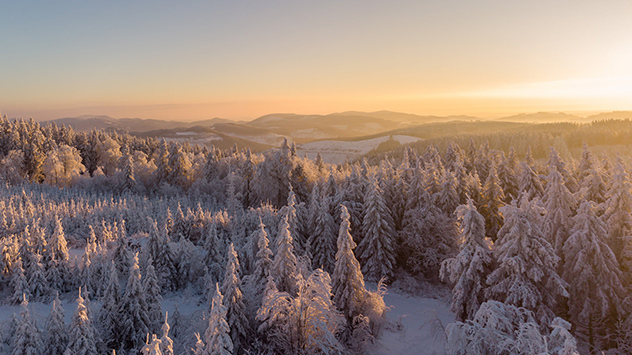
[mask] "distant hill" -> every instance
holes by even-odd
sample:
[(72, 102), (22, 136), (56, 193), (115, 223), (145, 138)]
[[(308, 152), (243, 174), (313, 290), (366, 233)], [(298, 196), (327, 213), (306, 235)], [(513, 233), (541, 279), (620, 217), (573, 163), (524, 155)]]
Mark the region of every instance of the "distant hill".
[(66, 125), (80, 131), (88, 131), (94, 129), (125, 131), (140, 136), (149, 136), (168, 139), (183, 140), (220, 147), (229, 147), (235, 144), (257, 151), (279, 146), (284, 139), (300, 144), (325, 140), (337, 140), (358, 141), (393, 135), (403, 135), (421, 138), (428, 138), (466, 133), (475, 134), (511, 129), (520, 129), (523, 125), (533, 123), (576, 122), (581, 123), (614, 118), (632, 118), (632, 111), (605, 112), (587, 117), (583, 117), (562, 112), (547, 112), (527, 113), (504, 117), (491, 120), (467, 115), (449, 116), (426, 116), (388, 111), (366, 112), (348, 111), (323, 115), (305, 115), (290, 113), (278, 113), (265, 115), (250, 121), (234, 121), (218, 118), (188, 122), (133, 118), (114, 118), (107, 116), (89, 115), (56, 119), (52, 121), (59, 125)]
[(234, 122), (226, 119), (216, 118), (199, 121), (189, 122), (156, 120), (152, 119), (128, 118), (114, 118), (102, 115), (83, 115), (85, 116), (62, 118), (46, 122), (54, 122), (59, 126), (64, 125), (71, 126), (74, 130), (81, 131), (88, 131), (94, 129), (108, 129), (133, 132), (145, 132), (164, 129), (172, 129), (184, 127), (199, 126), (203, 126), (210, 127), (218, 123)]

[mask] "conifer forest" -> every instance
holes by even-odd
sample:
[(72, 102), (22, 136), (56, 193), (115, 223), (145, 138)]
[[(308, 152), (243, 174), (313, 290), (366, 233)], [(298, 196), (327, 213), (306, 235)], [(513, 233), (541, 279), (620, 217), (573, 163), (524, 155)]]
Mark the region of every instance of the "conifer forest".
[(409, 297), (424, 297), (413, 284), (447, 290), (442, 300), (453, 316), (450, 324), (436, 324), (433, 338), (422, 341), (442, 344), (440, 354), (462, 355), (471, 354), (632, 354), (632, 164), (628, 145), (632, 137), (632, 121), (606, 120), (583, 124), (538, 124), (529, 129), (446, 135), (371, 153), (359, 159), (336, 165), (300, 156), (291, 142), (257, 154), (237, 146), (227, 149), (103, 130), (76, 131), (68, 127), (3, 117), (0, 123), (0, 353), (16, 355), (155, 354), (388, 354), (383, 333), (397, 331), (397, 322), (387, 316), (394, 308), (384, 300), (389, 293), (406, 292)]

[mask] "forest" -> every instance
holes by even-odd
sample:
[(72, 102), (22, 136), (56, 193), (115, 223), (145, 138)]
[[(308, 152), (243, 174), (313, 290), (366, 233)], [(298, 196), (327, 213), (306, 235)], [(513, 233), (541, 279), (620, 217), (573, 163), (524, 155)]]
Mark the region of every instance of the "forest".
[[(298, 156), (292, 143), (257, 154), (235, 147), (225, 150), (107, 131), (76, 132), (69, 127), (1, 118), (0, 126), (0, 304), (20, 305), (19, 314), (0, 314), (0, 354), (370, 354), (387, 324), (384, 294), (393, 282), (411, 277), (451, 288), (450, 309), (457, 321), (445, 327), (446, 354), (632, 354), (632, 164), (628, 155), (632, 121), (612, 120), (591, 123), (535, 125), (527, 130), (486, 131), (433, 137), (386, 152), (376, 152), (361, 160), (334, 165)], [(196, 301), (202, 312), (163, 312), (161, 300), (175, 293)], [(31, 304), (38, 302), (47, 306), (46, 322), (37, 321)], [(70, 322), (66, 321), (65, 305), (74, 310)]]

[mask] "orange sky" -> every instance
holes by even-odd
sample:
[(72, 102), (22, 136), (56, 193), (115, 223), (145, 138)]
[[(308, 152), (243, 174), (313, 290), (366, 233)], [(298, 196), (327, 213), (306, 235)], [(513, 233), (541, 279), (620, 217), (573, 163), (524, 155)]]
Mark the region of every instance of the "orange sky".
[(159, 1), (80, 3), (65, 1), (50, 3), (15, 2), (3, 5), (0, 15), (0, 110), (11, 117), (46, 119), (87, 114), (181, 120), (192, 120), (216, 117), (248, 120), (271, 112), (326, 113), (353, 110), (368, 111), (387, 110), (436, 115), (465, 114), (494, 117), (522, 112), (632, 110), (632, 2), (628, 1), (463, 1), (346, 1), (293, 2), (267, 1), (176, 3)]

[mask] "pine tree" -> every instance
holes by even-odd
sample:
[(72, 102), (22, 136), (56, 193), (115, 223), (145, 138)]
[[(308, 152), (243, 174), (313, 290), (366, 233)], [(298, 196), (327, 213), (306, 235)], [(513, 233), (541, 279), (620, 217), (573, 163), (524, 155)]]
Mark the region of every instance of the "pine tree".
[(459, 228), (460, 252), (456, 257), (448, 259), (442, 262), (440, 274), (442, 278), (454, 285), (452, 292), (453, 295), (450, 310), (455, 313), (457, 320), (462, 321), (473, 318), (480, 305), (484, 300), (485, 281), (491, 269), (492, 263), (492, 254), (489, 241), (485, 238), (485, 224), (484, 219), (477, 211), (471, 199), (469, 199), (466, 205), (459, 206), (456, 211)]
[(510, 205), (501, 208), (501, 212), (505, 217), (505, 223), (499, 232), (494, 251), (498, 266), (487, 278), (487, 283), (491, 286), (486, 290), (488, 297), (512, 305), (525, 308), (534, 311), (540, 324), (549, 324), (553, 317), (553, 311), (557, 305), (556, 301), (559, 296), (568, 297), (565, 283), (556, 272), (557, 264), (559, 260), (553, 248), (544, 236), (540, 228), (542, 211), (538, 209), (533, 201), (528, 201), (523, 194), (519, 206), (516, 200)]
[(329, 210), (329, 204), (326, 198), (322, 198), (319, 202), (319, 207), (317, 217), (316, 216), (314, 231), (311, 237), (309, 250), (313, 256), (313, 264), (329, 272), (333, 270), (335, 254), (335, 221)]
[(339, 232), (337, 243), (336, 261), (332, 278), (332, 284), (333, 302), (346, 318), (349, 325), (351, 325), (354, 318), (363, 312), (362, 307), (367, 297), (367, 292), (365, 288), (364, 279), (359, 262), (356, 260), (353, 250), (356, 246), (350, 233), (350, 216), (344, 204), (341, 208), (341, 217), (342, 221)]
[(621, 274), (618, 263), (613, 252), (607, 244), (605, 239), (607, 235), (604, 223), (596, 216), (594, 204), (585, 200), (580, 206), (577, 215), (571, 219), (572, 228), (569, 237), (563, 245), (564, 262), (562, 275), (568, 283), (569, 296), (568, 303), (570, 320), (575, 328), (575, 332), (581, 340), (585, 341), (592, 345), (599, 345), (607, 335), (613, 333), (612, 326), (621, 306), (621, 298), (625, 293), (622, 284)]
[(20, 319), (17, 325), (13, 338), (13, 350), (11, 355), (37, 355), (41, 353), (42, 345), (40, 334), (35, 322), (31, 317), (30, 311), (28, 309), (28, 300), (26, 296), (23, 297), (21, 305)]
[(70, 274), (69, 263), (69, 257), (66, 239), (60, 218), (57, 216), (54, 223), (54, 230), (47, 243), (48, 245), (48, 253), (49, 257), (47, 259), (48, 265), (46, 265), (47, 273), (47, 278), (50, 288), (61, 292), (67, 290), (68, 282), (67, 282)]
[(293, 250), (292, 237), (290, 234), (287, 216), (284, 216), (281, 222), (279, 231), (276, 240), (277, 244), (276, 246), (277, 252), (272, 263), (271, 274), (275, 280), (279, 290), (283, 292), (294, 293), (296, 283), (297, 271), (297, 260)]
[(97, 354), (97, 341), (92, 321), (89, 317), (87, 308), (84, 304), (84, 300), (80, 290), (77, 302), (77, 306), (69, 331), (69, 339), (66, 353), (81, 355), (90, 355)]
[(153, 264), (152, 258), (148, 258), (147, 265), (143, 285), (147, 307), (147, 313), (149, 320), (149, 331), (153, 334), (158, 333), (158, 330), (162, 321), (162, 310), (160, 302), (162, 300), (161, 291)]
[(216, 290), (212, 300), (212, 304), (209, 316), (209, 323), (204, 336), (205, 341), (204, 354), (207, 355), (228, 355), (233, 354), (233, 344), (229, 334), (230, 328), (226, 320), (226, 314), (227, 310), (223, 303), (223, 298), (218, 284), (216, 286)]
[(58, 295), (57, 293), (53, 303), (52, 308), (47, 320), (46, 325), (45, 351), (44, 355), (63, 355), (68, 345), (68, 337), (65, 323), (64, 322), (64, 310), (59, 299)]
[(240, 267), (237, 254), (231, 242), (228, 252), (228, 260), (224, 279), (221, 291), (224, 296), (223, 300), (226, 310), (226, 321), (230, 329), (230, 337), (233, 343), (235, 353), (243, 353), (245, 346), (246, 348), (249, 323), (246, 313), (246, 308), (241, 290)]
[(364, 236), (358, 246), (357, 254), (361, 262), (363, 273), (367, 279), (374, 280), (378, 280), (383, 277), (389, 278), (393, 276), (395, 265), (395, 236), (390, 212), (383, 199), (381, 190), (374, 176), (370, 180), (369, 187), (367, 193), (364, 207), (365, 213), (363, 221), (363, 232)]
[(119, 325), (120, 332), (119, 332), (122, 344), (125, 349), (137, 349), (144, 344), (145, 337), (149, 330), (150, 323), (144, 289), (141, 280), (141, 276), (138, 264), (138, 253), (133, 258), (128, 280), (124, 295), (121, 301), (121, 305), (119, 312), (121, 322)]

